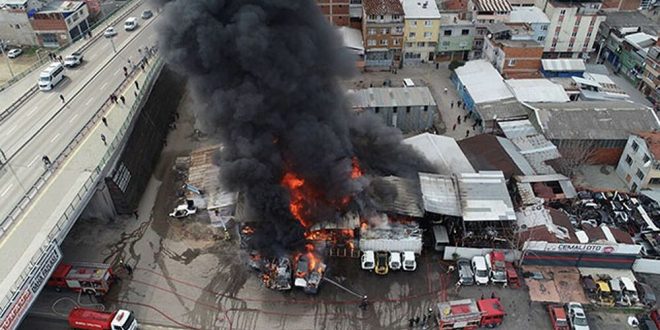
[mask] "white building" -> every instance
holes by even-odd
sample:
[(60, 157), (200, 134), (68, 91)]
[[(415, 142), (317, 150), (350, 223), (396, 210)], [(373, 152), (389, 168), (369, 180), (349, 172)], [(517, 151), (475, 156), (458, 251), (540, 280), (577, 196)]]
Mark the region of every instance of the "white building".
[(540, 9), (536, 7), (513, 7), (510, 16), (509, 23), (525, 23), (529, 24), (534, 32), (534, 40), (544, 44), (548, 32), (548, 28), (550, 24), (550, 21), (544, 12)]
[(660, 132), (645, 132), (643, 133), (637, 133), (630, 135), (616, 169), (617, 174), (627, 185), (631, 191), (637, 192), (641, 189), (649, 188), (649, 186), (660, 184)]
[(600, 23), (605, 20), (605, 16), (599, 13), (602, 3), (596, 0), (589, 2), (564, 2), (548, 0), (536, 0), (536, 6), (542, 9), (550, 20), (550, 23), (545, 40), (544, 53), (544, 57), (551, 58), (588, 58), (593, 49), (593, 45), (597, 34)]
[(6, 43), (12, 45), (37, 45), (38, 42), (28, 17), (27, 12), (31, 9), (39, 7), (39, 2), (35, 0), (0, 0), (0, 39)]

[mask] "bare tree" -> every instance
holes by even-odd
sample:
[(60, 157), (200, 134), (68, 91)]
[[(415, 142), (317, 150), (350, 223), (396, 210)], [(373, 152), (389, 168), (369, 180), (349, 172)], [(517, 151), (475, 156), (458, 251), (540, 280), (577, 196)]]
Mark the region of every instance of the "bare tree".
[(562, 157), (551, 161), (552, 165), (555, 170), (564, 175), (570, 178), (574, 177), (580, 167), (585, 165), (589, 165), (593, 160), (596, 150), (596, 146), (594, 141), (586, 140), (563, 140), (556, 144), (556, 145)]

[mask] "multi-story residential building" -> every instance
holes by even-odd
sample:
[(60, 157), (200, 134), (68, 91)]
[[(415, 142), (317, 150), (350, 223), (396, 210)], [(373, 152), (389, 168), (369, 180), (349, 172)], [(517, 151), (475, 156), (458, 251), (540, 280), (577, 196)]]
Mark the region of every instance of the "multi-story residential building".
[(550, 24), (550, 20), (541, 9), (531, 6), (533, 7), (513, 7), (510, 16), (509, 23), (525, 23), (530, 25), (534, 33), (533, 39), (545, 45), (545, 40), (548, 32), (548, 28)]
[(468, 55), (472, 48), (475, 32), (475, 26), (469, 21), (460, 19), (460, 13), (454, 12), (455, 13), (442, 12), (440, 26), (439, 40), (436, 51), (435, 61), (468, 60)]
[(641, 82), (640, 89), (645, 96), (655, 104), (656, 111), (660, 106), (660, 40), (656, 45), (649, 50), (645, 60), (645, 63)]
[(508, 0), (468, 0), (468, 6), (469, 18), (475, 25), (475, 36), (473, 40), (473, 45), (472, 50), (469, 56), (470, 59), (477, 59), (482, 57), (482, 53), (484, 42), (484, 38), (487, 34), (486, 24), (509, 22), (510, 14), (512, 7)]
[(402, 2), (405, 15), (404, 36), (404, 54), (403, 59), (405, 64), (411, 64), (429, 61), (433, 61), (438, 41), (438, 35), (440, 28), (440, 20), (441, 16), (435, 1), (431, 0), (403, 0)]
[(39, 44), (45, 47), (60, 47), (68, 44), (82, 37), (82, 34), (89, 29), (89, 24), (87, 19), (89, 14), (86, 4), (81, 1), (54, 1), (37, 10), (30, 11), (28, 15), (30, 22), (35, 33)]
[(582, 2), (562, 0), (536, 0), (536, 6), (543, 9), (547, 16), (551, 21), (545, 41), (544, 57), (549, 58), (588, 58), (590, 53), (593, 51), (593, 47), (600, 23), (605, 20), (605, 16), (599, 13), (602, 4), (600, 0), (586, 1)]
[(339, 26), (350, 26), (350, 0), (316, 0), (324, 16), (333, 24)]
[(658, 39), (656, 36), (649, 35), (643, 32), (636, 33), (625, 36), (620, 51), (620, 67), (618, 68), (618, 72), (635, 86), (637, 86), (641, 80), (646, 56), (651, 47), (655, 46)]
[(632, 192), (637, 192), (642, 189), (648, 188), (652, 185), (660, 185), (660, 132), (652, 131), (654, 132), (640, 132), (630, 135), (626, 144), (623, 152), (616, 168), (616, 172), (620, 178), (624, 181)]
[(487, 24), (488, 36), (484, 41), (483, 57), (493, 64), (493, 65), (504, 78), (508, 79), (537, 78), (541, 76), (541, 60), (543, 53), (543, 44), (534, 39), (534, 32), (528, 24), (516, 24), (510, 23), (506, 25), (499, 22), (499, 24)]
[(0, 39), (8, 44), (19, 45), (37, 45), (38, 42), (28, 18), (27, 12), (32, 9), (42, 6), (37, 0), (0, 0)]
[(365, 48), (365, 65), (366, 69), (384, 69), (388, 70), (394, 67), (398, 67), (401, 62), (403, 44), (404, 28), (404, 13), (402, 5), (398, 0), (363, 0), (363, 18), (362, 31)]
[[(622, 11), (635, 11), (642, 5), (642, 1), (638, 0), (603, 0), (603, 4), (602, 8), (603, 10)], [(649, 2), (648, 0), (645, 2)]]

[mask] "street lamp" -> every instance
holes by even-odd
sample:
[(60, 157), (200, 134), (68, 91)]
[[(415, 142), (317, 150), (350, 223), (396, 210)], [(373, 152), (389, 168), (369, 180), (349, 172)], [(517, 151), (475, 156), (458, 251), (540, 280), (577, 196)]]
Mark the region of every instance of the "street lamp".
[(4, 50), (5, 46), (5, 41), (4, 41), (0, 39), (0, 51), (2, 54), (6, 59), (6, 63), (10, 73), (11, 77), (14, 78), (14, 74), (10, 64), (9, 61), (9, 59), (6, 54)]
[(109, 38), (110, 42), (111, 42), (112, 48), (114, 52), (114, 53), (118, 53), (117, 52), (113, 39), (114, 39), (114, 36), (113, 36)]
[(25, 194), (27, 191), (23, 185), (22, 181), (19, 179), (12, 167), (9, 163), (9, 161), (6, 156), (2, 149), (0, 149), (0, 169), (1, 169), (6, 166), (10, 172), (24, 192)]

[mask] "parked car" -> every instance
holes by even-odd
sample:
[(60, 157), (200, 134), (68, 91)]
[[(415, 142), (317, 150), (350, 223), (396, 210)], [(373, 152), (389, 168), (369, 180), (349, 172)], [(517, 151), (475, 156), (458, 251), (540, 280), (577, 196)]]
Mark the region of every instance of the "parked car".
[(410, 251), (404, 251), (403, 254), (403, 259), (402, 264), (403, 270), (408, 271), (415, 271), (417, 266), (414, 252)]
[(570, 329), (566, 312), (563, 306), (559, 305), (549, 305), (548, 310), (553, 328), (553, 330), (570, 330)]
[(399, 270), (401, 267), (401, 253), (399, 252), (390, 252), (388, 265), (391, 270)]
[(294, 275), (294, 286), (303, 288), (307, 287), (307, 282), (306, 278), (309, 271), (309, 261), (306, 255), (304, 254), (298, 258), (296, 266), (296, 271)]
[(142, 19), (146, 19), (145, 20), (150, 18), (153, 17), (153, 12), (150, 10), (146, 10), (142, 12), (141, 17)]
[(21, 49), (17, 48), (15, 48), (8, 51), (7, 55), (10, 58), (15, 58), (19, 56), (23, 53)]
[(375, 255), (374, 251), (364, 251), (361, 257), (361, 265), (362, 269), (367, 270), (373, 270), (375, 267)]
[(181, 204), (176, 207), (169, 215), (172, 217), (177, 218), (184, 218), (190, 215), (196, 214), (197, 210), (198, 209), (194, 206), (189, 205), (191, 204)]
[(386, 275), (388, 272), (388, 253), (386, 252), (380, 251), (376, 253), (376, 263), (375, 270), (376, 274), (381, 275)]
[(113, 28), (115, 27), (108, 27), (104, 32), (104, 36), (108, 38), (111, 37), (113, 37), (117, 35), (117, 31)]
[(635, 284), (639, 298), (639, 301), (648, 307), (653, 308), (656, 304), (656, 297), (654, 292), (652, 288), (647, 284), (636, 281)]
[(478, 285), (487, 284), (489, 283), (489, 271), (487, 266), (486, 261), (484, 256), (474, 256), (471, 262), (472, 268), (474, 272), (475, 283)]
[(461, 258), (463, 259), (458, 259), (457, 263), (457, 267), (459, 278), (459, 285), (474, 285), (474, 275), (469, 259), (465, 259)]
[(72, 68), (77, 66), (81, 64), (83, 60), (83, 55), (80, 53), (75, 52), (70, 55), (66, 56), (64, 59), (64, 66), (67, 67)]
[(569, 302), (567, 305), (568, 314), (570, 322), (572, 329), (577, 330), (590, 330), (588, 323), (584, 310), (581, 304), (577, 302)]

